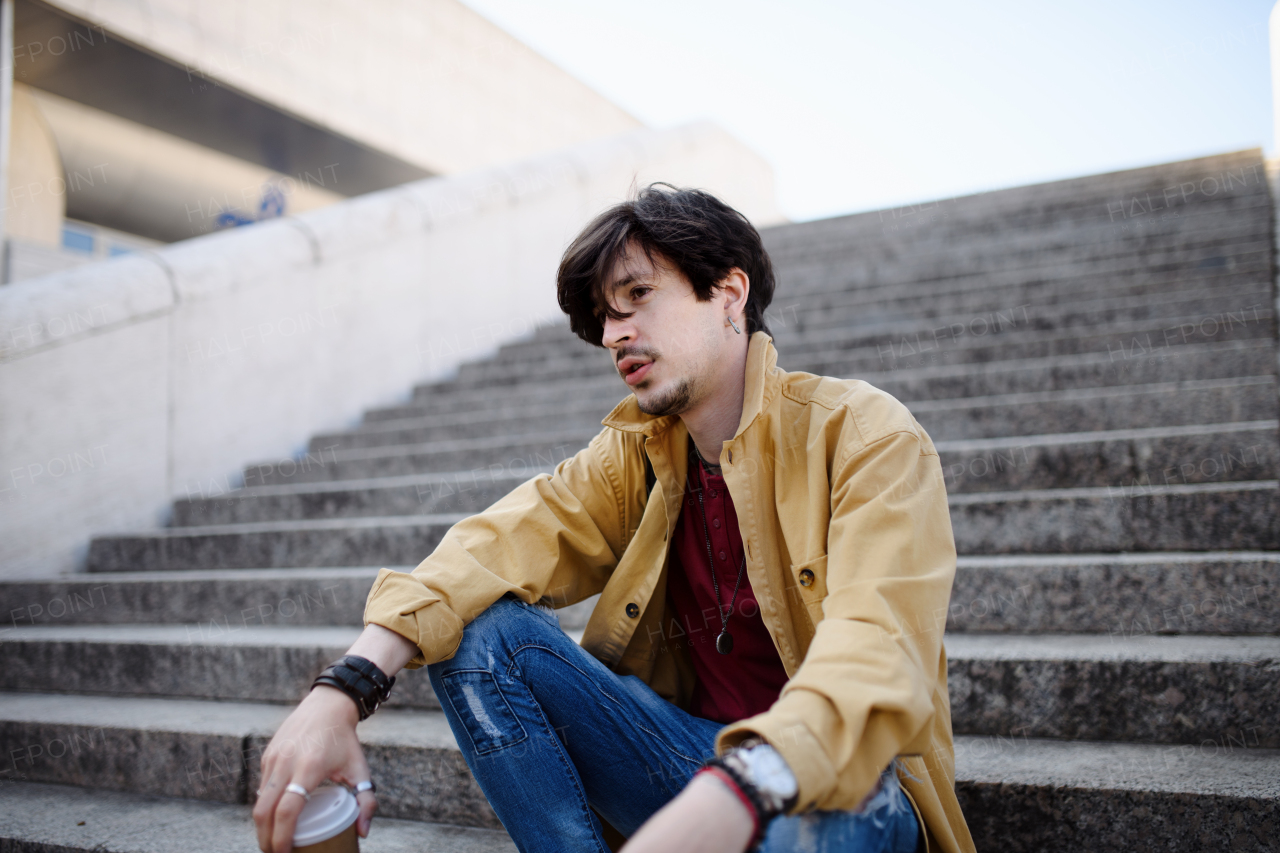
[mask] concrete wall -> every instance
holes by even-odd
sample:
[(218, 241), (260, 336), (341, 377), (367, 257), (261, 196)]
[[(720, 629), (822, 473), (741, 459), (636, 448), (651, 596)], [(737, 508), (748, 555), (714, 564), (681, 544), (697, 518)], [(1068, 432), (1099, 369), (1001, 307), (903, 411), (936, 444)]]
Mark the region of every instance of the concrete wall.
[(364, 408), (403, 399), (415, 382), (449, 375), (461, 363), (531, 331), (539, 321), (560, 318), (552, 281), (563, 247), (590, 217), (637, 185), (658, 179), (710, 189), (762, 225), (778, 221), (769, 166), (716, 127), (703, 124), (670, 131), (641, 130), (501, 168), (419, 182), (310, 211), (0, 288), (0, 575), (13, 576), (76, 570), (93, 534), (161, 525), (172, 498), (234, 488), (243, 463), (299, 452), (312, 432), (354, 425)]
[(194, 74), (222, 82), (273, 105), (437, 173), (450, 174), (509, 161), (640, 127), (635, 118), (456, 0), (224, 0), (194, 3), (184, 0), (52, 0), (53, 5), (155, 53), (186, 65)]

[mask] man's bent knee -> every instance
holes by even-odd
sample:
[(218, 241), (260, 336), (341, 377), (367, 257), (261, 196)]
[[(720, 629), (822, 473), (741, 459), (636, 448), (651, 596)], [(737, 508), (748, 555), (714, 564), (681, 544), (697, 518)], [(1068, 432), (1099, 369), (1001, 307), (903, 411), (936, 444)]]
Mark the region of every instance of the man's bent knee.
[(511, 654), (519, 645), (546, 633), (562, 634), (551, 614), (551, 621), (534, 606), (528, 605), (509, 594), (495, 602), (465, 626), (459, 646), (452, 657), (429, 666), (428, 670), (442, 673), (459, 670), (477, 670), (494, 671), (509, 664)]

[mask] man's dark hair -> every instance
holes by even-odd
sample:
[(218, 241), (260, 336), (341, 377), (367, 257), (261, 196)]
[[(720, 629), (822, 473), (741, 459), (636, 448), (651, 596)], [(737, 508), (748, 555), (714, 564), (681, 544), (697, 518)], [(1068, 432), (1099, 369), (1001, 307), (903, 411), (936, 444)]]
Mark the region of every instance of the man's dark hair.
[(570, 319), (570, 329), (587, 343), (602, 347), (603, 327), (600, 313), (619, 320), (630, 315), (616, 311), (603, 295), (608, 275), (633, 241), (654, 262), (667, 261), (687, 278), (700, 302), (710, 300), (717, 286), (737, 266), (749, 279), (749, 293), (745, 311), (748, 335), (758, 330), (768, 332), (764, 312), (772, 300), (775, 284), (772, 264), (755, 227), (742, 214), (705, 191), (655, 182), (637, 193), (633, 199), (615, 205), (596, 217), (565, 250), (557, 275), (558, 302)]

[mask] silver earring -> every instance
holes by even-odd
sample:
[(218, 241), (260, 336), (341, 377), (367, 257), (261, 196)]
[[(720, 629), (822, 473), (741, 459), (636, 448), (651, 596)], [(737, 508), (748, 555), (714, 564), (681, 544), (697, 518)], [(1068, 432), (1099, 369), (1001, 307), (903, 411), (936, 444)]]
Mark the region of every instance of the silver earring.
[(742, 334), (741, 330), (734, 322), (731, 317), (727, 318), (730, 325), (737, 334)]

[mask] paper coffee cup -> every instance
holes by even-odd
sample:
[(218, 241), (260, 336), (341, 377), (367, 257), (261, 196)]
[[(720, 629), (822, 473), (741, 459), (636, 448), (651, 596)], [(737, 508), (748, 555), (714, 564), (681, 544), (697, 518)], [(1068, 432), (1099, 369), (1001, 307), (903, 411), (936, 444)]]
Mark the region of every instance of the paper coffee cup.
[(355, 796), (344, 787), (324, 787), (315, 791), (299, 816), (296, 826), (293, 841), (294, 850), (298, 853), (358, 853), (359, 849), (356, 825), (359, 809)]

